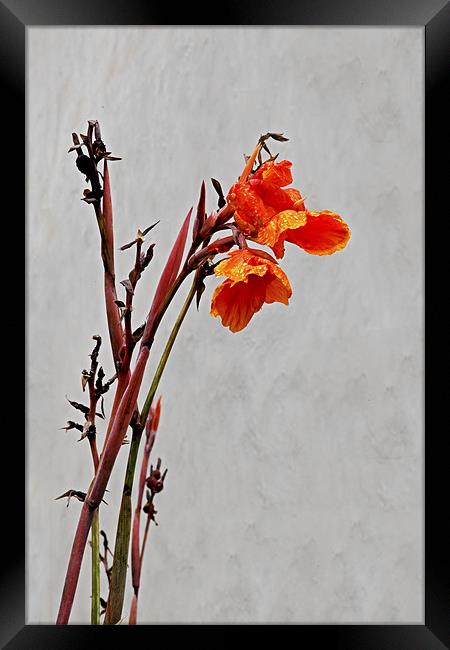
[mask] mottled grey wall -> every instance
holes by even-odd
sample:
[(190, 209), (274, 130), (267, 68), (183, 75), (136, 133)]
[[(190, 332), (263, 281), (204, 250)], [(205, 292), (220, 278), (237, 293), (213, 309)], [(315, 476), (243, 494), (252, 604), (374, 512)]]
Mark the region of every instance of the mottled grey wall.
[[(28, 611), (27, 622), (54, 622), (80, 504), (52, 500), (69, 488), (86, 490), (92, 473), (88, 444), (76, 442), (77, 433), (58, 430), (74, 415), (64, 397), (81, 400), (80, 371), (88, 365), (93, 333), (106, 334), (98, 235), (91, 208), (80, 201), (84, 181), (67, 152), (73, 131), (84, 131), (87, 119), (99, 119), (107, 145), (124, 160), (110, 165), (118, 246), (133, 238), (137, 228), (162, 220), (154, 233), (157, 245), (154, 261), (140, 283), (135, 312), (136, 325), (143, 320), (162, 265), (182, 218), (197, 198), (202, 178), (219, 177), (225, 189), (233, 182), (261, 132), (283, 130), (291, 140), (278, 148), (293, 163), (294, 183), (307, 196), (309, 209), (330, 209), (343, 215), (353, 230), (347, 250), (321, 259), (290, 246), (283, 264), (294, 289), (290, 306), (267, 305), (243, 332), (233, 335), (208, 315), (212, 279), (199, 310), (189, 313), (161, 384), (163, 410), (156, 452), (169, 468), (166, 491), (158, 498), (159, 527), (152, 530), (143, 571), (139, 616), (141, 621), (423, 622), (423, 171), (423, 29), (240, 28), (28, 29), (28, 455)], [(109, 506), (101, 509), (102, 525), (113, 540), (127, 450), (123, 448), (110, 483)], [(84, 563), (71, 621), (89, 621), (89, 562)], [(182, 296), (164, 321), (144, 383), (146, 387)], [(133, 254), (117, 253), (118, 279), (126, 277)], [(113, 369), (106, 345), (101, 360), (108, 375)], [(208, 210), (215, 208), (215, 195), (208, 184)]]

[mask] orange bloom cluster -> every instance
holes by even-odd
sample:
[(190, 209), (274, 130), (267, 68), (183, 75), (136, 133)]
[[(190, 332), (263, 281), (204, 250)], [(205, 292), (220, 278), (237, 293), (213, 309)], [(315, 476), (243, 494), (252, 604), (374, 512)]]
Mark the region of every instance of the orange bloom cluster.
[[(315, 212), (307, 210), (300, 190), (286, 187), (292, 183), (291, 162), (287, 160), (277, 162), (270, 160), (261, 165), (248, 179), (245, 175), (229, 189), (226, 201), (234, 211), (235, 224), (246, 238), (271, 248), (277, 258), (284, 257), (285, 242), (292, 243), (315, 255), (329, 255), (344, 248), (350, 239), (350, 229), (338, 214), (328, 211)], [(221, 317), (223, 325), (235, 332), (244, 328), (252, 317), (265, 303), (280, 302), (287, 304), (292, 292), (287, 277), (273, 258), (263, 251), (245, 248), (234, 252), (214, 269), (216, 276), (226, 276), (226, 281), (215, 290), (212, 298), (211, 315)]]
[(280, 302), (287, 305), (292, 292), (288, 278), (271, 256), (260, 250), (245, 248), (231, 252), (228, 258), (219, 263), (214, 272), (217, 277), (224, 276), (228, 278), (216, 288), (212, 296), (211, 315), (221, 317), (223, 325), (229, 328), (233, 333), (242, 330), (248, 323), (254, 314), (261, 309), (264, 303)]
[(292, 182), (291, 168), (292, 162), (285, 160), (278, 163), (271, 160), (264, 163), (246, 182), (237, 182), (231, 188), (226, 199), (235, 211), (235, 221), (243, 233), (258, 243), (269, 246), (278, 258), (284, 257), (284, 242), (288, 241), (299, 246), (309, 253), (319, 255), (331, 254), (345, 247), (350, 237), (350, 230), (340, 216), (330, 211), (315, 212), (307, 211), (299, 190), (285, 187)]

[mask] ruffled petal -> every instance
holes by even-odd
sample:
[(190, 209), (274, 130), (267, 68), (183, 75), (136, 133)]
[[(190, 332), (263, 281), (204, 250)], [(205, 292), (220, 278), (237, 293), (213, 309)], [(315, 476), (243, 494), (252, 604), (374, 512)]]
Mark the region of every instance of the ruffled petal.
[(252, 178), (261, 179), (277, 187), (281, 188), (292, 183), (292, 175), (291, 171), (292, 163), (286, 159), (279, 162), (267, 161), (262, 164), (258, 170), (252, 175)]
[(261, 199), (265, 205), (274, 209), (276, 213), (283, 210), (292, 209), (294, 203), (289, 192), (276, 186), (271, 183), (258, 179), (251, 179), (248, 183), (249, 185)]
[(315, 212), (306, 211), (300, 213), (306, 216), (306, 221), (304, 225), (296, 229), (289, 230), (286, 237), (286, 240), (299, 246), (309, 253), (317, 255), (328, 255), (344, 248), (347, 244), (350, 238), (351, 230), (338, 214), (329, 211)]
[(246, 281), (248, 275), (256, 275), (261, 277), (265, 275), (267, 271), (267, 263), (260, 257), (252, 251), (245, 249), (241, 250), (232, 251), (227, 258), (220, 262), (214, 270), (216, 277), (225, 276), (233, 283)]
[(275, 302), (279, 302), (287, 305), (292, 294), (292, 290), (288, 279), (285, 273), (278, 266), (274, 266), (271, 268), (272, 278), (267, 285), (265, 298), (265, 302), (269, 304)]
[(269, 246), (274, 252), (277, 258), (282, 258), (284, 255), (284, 243), (292, 231), (305, 225), (306, 221), (306, 213), (292, 210), (286, 210), (275, 215), (263, 228), (259, 230), (255, 239), (258, 243)]
[(228, 327), (233, 332), (237, 332), (245, 328), (255, 313), (260, 310), (264, 303), (266, 292), (267, 278), (254, 275), (249, 277), (246, 282), (240, 282), (234, 283), (228, 279), (217, 287), (213, 293), (210, 312), (212, 316), (220, 316), (222, 321), (223, 326)]

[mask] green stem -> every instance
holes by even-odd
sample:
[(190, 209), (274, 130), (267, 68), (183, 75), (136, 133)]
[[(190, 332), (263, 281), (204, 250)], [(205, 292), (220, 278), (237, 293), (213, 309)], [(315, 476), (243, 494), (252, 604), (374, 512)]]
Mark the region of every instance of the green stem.
[(100, 572), (99, 549), (99, 514), (98, 507), (93, 516), (91, 532), (92, 548), (92, 588), (91, 611), (91, 625), (100, 625)]
[(171, 332), (160, 360), (151, 385), (141, 412), (141, 422), (144, 426), (153, 400), (163, 372), (167, 363), (169, 356), (183, 321), (195, 295), (197, 287), (197, 274), (196, 274), (188, 294)]
[(125, 589), (127, 564), (131, 526), (131, 496), (137, 459), (142, 432), (153, 400), (173, 346), (183, 321), (195, 295), (197, 287), (197, 273), (168, 339), (156, 370), (140, 416), (140, 426), (134, 428), (129, 453), (116, 535), (113, 564), (107, 609), (104, 622), (111, 625), (115, 624), (120, 620), (122, 613)]

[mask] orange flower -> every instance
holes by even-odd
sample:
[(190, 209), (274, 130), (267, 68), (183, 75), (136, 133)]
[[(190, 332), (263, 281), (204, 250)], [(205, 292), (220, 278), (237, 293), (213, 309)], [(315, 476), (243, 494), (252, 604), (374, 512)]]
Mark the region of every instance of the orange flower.
[(227, 196), (228, 203), (234, 208), (236, 224), (245, 235), (259, 243), (270, 247), (278, 258), (283, 258), (285, 241), (296, 244), (309, 253), (319, 255), (331, 254), (345, 247), (350, 237), (350, 229), (340, 216), (330, 211), (312, 212), (306, 209), (301, 193), (297, 189), (284, 187), (292, 182), (291, 161), (284, 160), (280, 162), (266, 161), (248, 180), (236, 182), (231, 188)]
[(254, 314), (261, 309), (264, 303), (280, 302), (287, 305), (292, 292), (287, 276), (279, 267), (276, 261), (270, 255), (260, 250), (247, 248), (234, 251), (215, 268), (215, 276), (223, 276), (227, 278), (213, 293), (210, 312), (212, 316), (221, 316), (222, 324), (234, 332), (242, 330), (248, 323)]

